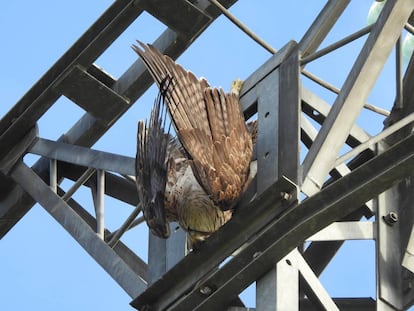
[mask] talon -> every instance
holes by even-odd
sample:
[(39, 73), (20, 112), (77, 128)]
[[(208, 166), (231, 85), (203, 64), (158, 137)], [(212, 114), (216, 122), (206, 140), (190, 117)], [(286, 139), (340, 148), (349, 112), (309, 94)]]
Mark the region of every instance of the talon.
[(235, 80), (234, 80), (231, 85), (231, 93), (233, 93), (237, 95), (238, 96), (242, 88), (244, 81), (239, 78)]

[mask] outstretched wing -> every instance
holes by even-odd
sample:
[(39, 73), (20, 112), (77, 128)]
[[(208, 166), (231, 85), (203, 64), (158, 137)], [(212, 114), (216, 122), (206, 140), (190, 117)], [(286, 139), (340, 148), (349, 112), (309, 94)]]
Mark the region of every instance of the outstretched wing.
[(244, 118), (239, 105), (238, 96), (232, 93), (226, 95), (222, 89), (211, 88), (205, 79), (198, 79), (190, 72), (185, 70), (170, 58), (162, 54), (152, 46), (138, 42), (141, 47), (133, 46), (134, 50), (140, 55), (156, 83), (160, 86), (165, 78), (170, 77), (172, 82), (166, 91), (165, 99), (179, 139), (192, 160), (193, 172), (200, 184), (217, 204), (224, 209), (230, 208), (239, 197), (247, 178), (252, 154), (252, 139), (246, 127)]
[(167, 157), (167, 150), (170, 139), (169, 130), (165, 133), (165, 125), (166, 110), (163, 101), (163, 88), (169, 81), (164, 81), (161, 85), (161, 89), (155, 101), (152, 109), (149, 123), (142, 121), (138, 121), (137, 147), (136, 160), (136, 181), (138, 194), (142, 207), (143, 214), (148, 226), (153, 234), (163, 238), (169, 238), (170, 231), (164, 204), (168, 168)]
[[(189, 128), (199, 128), (206, 133), (210, 132), (209, 124), (205, 122), (207, 118), (207, 113), (204, 101), (204, 91), (209, 85), (205, 79), (198, 80), (192, 72), (187, 71), (177, 64), (169, 57), (160, 53), (156, 48), (151, 45), (147, 45), (137, 41), (142, 48), (142, 50), (136, 45), (131, 46), (134, 50), (141, 58), (159, 88), (162, 82), (167, 78), (171, 79), (171, 83), (165, 93), (165, 100), (168, 107), (177, 131)], [(190, 115), (188, 111), (190, 107), (192, 111)], [(181, 137), (178, 137), (182, 143)]]

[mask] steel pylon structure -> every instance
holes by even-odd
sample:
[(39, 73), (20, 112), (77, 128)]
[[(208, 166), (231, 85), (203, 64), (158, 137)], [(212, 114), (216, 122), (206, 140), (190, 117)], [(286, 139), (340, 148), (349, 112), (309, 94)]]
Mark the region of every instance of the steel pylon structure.
[[(199, 251), (186, 253), (185, 235), (179, 230), (167, 241), (149, 235), (149, 260), (143, 260), (120, 240), (124, 232), (133, 226), (140, 211), (134, 180), (134, 158), (90, 148), (151, 86), (152, 80), (139, 59), (116, 80), (93, 63), (131, 23), (147, 12), (168, 27), (153, 43), (159, 50), (175, 59), (223, 12), (213, 0), (117, 0), (107, 10), (11, 109), (0, 121), (0, 238), (4, 235), (38, 202), (131, 297), (131, 305), (140, 310), (248, 310), (237, 295), (256, 281), (256, 310), (405, 310), (414, 303), (414, 237), (413, 178), (414, 158), (413, 113), (414, 63), (412, 59), (404, 71), (401, 60), (401, 32), (414, 32), (414, 0), (387, 0), (376, 22), (325, 47), (319, 47), (349, 4), (349, 0), (329, 0), (299, 42), (289, 41), (245, 80), (241, 94), (241, 101), (246, 117), (258, 119), (258, 137), (254, 155), (258, 162), (258, 172), (254, 181), (239, 203), (234, 218), (203, 244)], [(331, 298), (318, 278), (346, 240), (374, 240), (376, 247), (376, 297)], [(358, 39), (365, 41), (340, 90), (307, 70), (307, 65)], [(37, 122), (56, 102), (61, 95), (87, 111), (60, 139), (54, 141), (39, 137)], [(386, 104), (388, 111), (369, 104), (367, 100), (385, 64), (395, 49), (395, 60), (395, 101)], [(104, 194), (131, 205), (131, 214), (117, 231), (110, 232), (104, 225)], [(355, 123), (362, 109), (371, 109), (384, 124), (383, 130), (373, 136)], [(80, 187), (92, 188), (95, 216), (71, 196)], [(306, 78), (335, 93), (333, 102), (327, 102), (303, 85)], [(27, 154), (38, 154), (41, 158), (30, 168), (22, 159)], [(59, 185), (66, 179), (74, 181), (73, 186), (65, 192)], [(221, 5), (228, 9), (237, 0), (220, 0)]]

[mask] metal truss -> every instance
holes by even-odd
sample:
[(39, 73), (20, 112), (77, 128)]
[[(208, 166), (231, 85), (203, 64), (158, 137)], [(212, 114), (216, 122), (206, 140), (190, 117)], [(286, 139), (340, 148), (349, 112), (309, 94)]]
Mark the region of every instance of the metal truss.
[[(377, 22), (323, 49), (319, 47), (350, 1), (328, 1), (300, 42), (289, 42), (247, 79), (241, 92), (241, 102), (246, 118), (255, 117), (258, 121), (258, 137), (254, 152), (258, 163), (258, 175), (241, 200), (232, 220), (203, 244), (199, 250), (186, 254), (185, 235), (180, 230), (165, 241), (150, 235), (148, 263), (141, 259), (120, 240), (124, 232), (142, 221), (137, 219), (140, 209), (134, 181), (134, 159), (90, 148), (149, 87), (152, 81), (139, 60), (116, 81), (92, 63), (142, 12), (147, 11), (169, 27), (154, 43), (163, 52), (176, 59), (221, 12), (208, 1), (162, 0), (152, 1), (123, 1), (117, 0), (91, 27), (0, 121), (0, 237), (4, 236), (35, 203), (39, 203), (105, 270), (131, 297), (133, 307), (142, 310), (247, 310), (237, 295), (256, 281), (256, 310), (402, 310), (414, 304), (414, 293), (412, 287), (414, 266), (413, 199), (414, 137), (412, 133), (413, 114), (414, 62), (410, 62), (403, 79), (397, 52), (397, 97), (390, 113), (366, 102), (384, 64), (405, 28), (410, 29), (414, 0), (388, 0)], [(376, 244), (377, 297), (331, 298), (319, 280), (319, 276), (346, 240), (374, 240)], [(362, 36), (368, 36), (342, 88), (337, 88), (313, 75), (304, 68), (307, 64)], [(62, 94), (87, 111), (71, 129), (56, 142), (39, 137), (36, 122), (57, 100)], [(104, 194), (133, 205), (131, 214), (117, 231), (109, 232), (105, 227)], [(372, 137), (354, 122), (364, 107), (386, 117), (384, 131)], [(302, 75), (338, 94), (331, 105), (302, 85)], [(91, 214), (71, 197), (80, 186), (91, 187), (96, 215)], [(31, 169), (21, 159), (29, 152), (42, 158)], [(66, 193), (58, 186), (65, 177), (76, 182)], [(339, 157), (343, 145), (349, 146), (350, 151)], [(221, 1), (222, 6), (228, 7), (237, 1)], [(309, 148), (302, 160), (300, 146)], [(363, 216), (374, 220), (360, 221)]]

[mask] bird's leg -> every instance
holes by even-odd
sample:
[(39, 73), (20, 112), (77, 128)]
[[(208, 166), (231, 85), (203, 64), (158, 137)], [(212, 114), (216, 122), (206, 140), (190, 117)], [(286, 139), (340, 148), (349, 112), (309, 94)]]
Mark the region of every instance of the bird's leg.
[(235, 94), (235, 95), (239, 96), (241, 90), (243, 85), (244, 81), (239, 78), (235, 80), (234, 80), (231, 85), (231, 89), (230, 92)]

